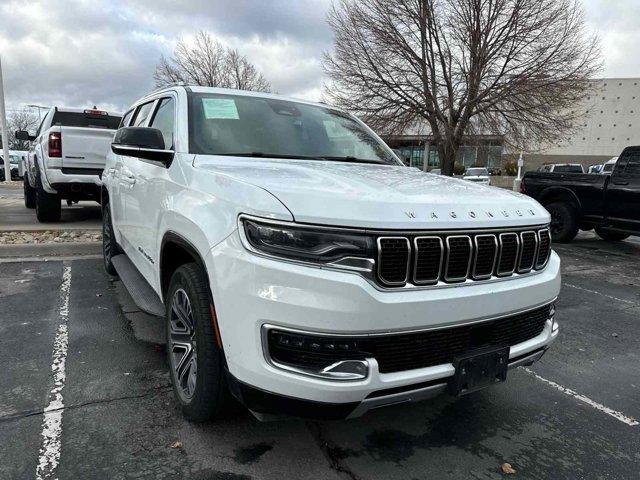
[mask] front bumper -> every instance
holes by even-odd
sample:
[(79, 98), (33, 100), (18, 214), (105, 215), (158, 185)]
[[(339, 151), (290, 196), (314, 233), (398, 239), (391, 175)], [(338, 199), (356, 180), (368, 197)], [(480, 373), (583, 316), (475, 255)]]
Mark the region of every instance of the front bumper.
[[(236, 232), (209, 252), (206, 261), (230, 378), (241, 387), (235, 393), (254, 411), (269, 414), (277, 402), (268, 402), (269, 408), (256, 401), (256, 392), (319, 406), (340, 406), (338, 417), (359, 415), (372, 408), (387, 404), (418, 400), (442, 392), (455, 369), (451, 363), (391, 373), (380, 373), (374, 360), (366, 379), (354, 381), (331, 381), (282, 370), (267, 360), (263, 348), (262, 329), (265, 324), (314, 333), (362, 335), (451, 327), (506, 316), (548, 304), (557, 297), (560, 289), (560, 259), (554, 252), (545, 269), (536, 273), (495, 281), (467, 283), (442, 287), (397, 291), (381, 291), (357, 274), (320, 269), (257, 256), (245, 251)], [(559, 334), (549, 320), (540, 334), (510, 348), (510, 363), (537, 360)]]

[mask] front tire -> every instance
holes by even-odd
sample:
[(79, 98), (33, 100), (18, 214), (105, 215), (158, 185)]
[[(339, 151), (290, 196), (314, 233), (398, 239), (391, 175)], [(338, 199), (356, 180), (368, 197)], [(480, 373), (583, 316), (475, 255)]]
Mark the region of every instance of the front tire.
[(36, 190), (30, 185), (26, 171), (23, 178), (24, 202), (26, 208), (31, 209), (36, 208)]
[(167, 349), (171, 379), (175, 396), (186, 419), (193, 422), (204, 422), (216, 416), (228, 404), (229, 392), (224, 377), (223, 354), (217, 343), (216, 334), (212, 325), (209, 288), (205, 273), (195, 262), (181, 265), (172, 275), (166, 299)]
[(578, 232), (578, 226), (577, 215), (574, 209), (567, 204), (560, 202), (556, 202), (545, 206), (551, 216), (551, 224), (550, 226), (552, 241), (558, 243), (569, 243), (574, 239)]
[(102, 221), (102, 239), (103, 261), (105, 271), (110, 275), (117, 276), (117, 272), (112, 262), (112, 258), (120, 253), (120, 250), (115, 238), (113, 231), (113, 227), (110, 212), (110, 208), (108, 204), (106, 204), (103, 209)]
[(60, 221), (61, 215), (61, 202), (59, 196), (56, 194), (51, 194), (47, 192), (41, 187), (36, 190), (36, 214), (38, 221), (43, 223), (50, 222), (56, 222)]
[(627, 234), (613, 231), (606, 230), (599, 228), (595, 228), (596, 234), (601, 238), (606, 241), (621, 241), (626, 239), (631, 235)]

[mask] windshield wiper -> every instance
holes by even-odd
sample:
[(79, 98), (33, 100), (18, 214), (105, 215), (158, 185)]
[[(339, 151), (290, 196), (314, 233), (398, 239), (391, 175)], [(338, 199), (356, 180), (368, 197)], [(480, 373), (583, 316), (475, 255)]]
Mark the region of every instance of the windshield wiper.
[(323, 157), (288, 154), (271, 153), (259, 152), (242, 152), (238, 153), (218, 153), (214, 155), (229, 156), (247, 157), (270, 158), (297, 159), (323, 160)]
[(378, 160), (372, 159), (364, 159), (352, 156), (324, 156), (320, 157), (325, 160), (336, 161), (342, 161), (358, 163), (377, 164), (384, 164), (384, 162)]

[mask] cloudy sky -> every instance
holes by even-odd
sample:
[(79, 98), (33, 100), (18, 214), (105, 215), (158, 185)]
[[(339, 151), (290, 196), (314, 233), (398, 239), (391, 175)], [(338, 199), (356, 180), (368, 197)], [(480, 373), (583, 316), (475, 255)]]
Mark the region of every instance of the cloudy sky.
[[(6, 98), (10, 110), (26, 104), (59, 105), (83, 107), (97, 105), (101, 108), (123, 110), (138, 97), (152, 89), (154, 68), (161, 54), (170, 55), (178, 38), (187, 37), (200, 29), (206, 30), (224, 43), (237, 48), (259, 67), (280, 94), (317, 100), (321, 93), (323, 78), (320, 60), (323, 51), (332, 49), (332, 34), (324, 22), (331, 0), (113, 0), (109, 1), (61, 0), (0, 0), (0, 53), (2, 57)], [(636, 0), (583, 0), (590, 25), (601, 37), (605, 63), (604, 77), (640, 77), (640, 2)]]

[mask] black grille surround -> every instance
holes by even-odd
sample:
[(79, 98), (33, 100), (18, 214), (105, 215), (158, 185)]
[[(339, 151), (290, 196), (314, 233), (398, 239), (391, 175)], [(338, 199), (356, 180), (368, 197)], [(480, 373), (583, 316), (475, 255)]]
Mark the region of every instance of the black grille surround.
[(548, 227), (537, 227), (476, 231), (415, 233), (381, 234), (377, 238), (377, 262), (376, 281), (384, 288), (418, 287), (460, 283), (470, 281), (485, 281), (494, 278), (525, 274), (545, 268), (551, 253), (551, 240)]
[[(453, 362), (454, 358), (483, 348), (513, 346), (531, 339), (541, 334), (551, 315), (552, 303), (531, 310), (491, 320), (482, 321), (460, 326), (403, 333), (379, 334), (357, 336), (341, 335), (336, 336), (317, 334), (292, 332), (294, 341), (289, 342), (285, 345), (278, 341), (278, 327), (269, 327), (264, 337), (265, 351), (269, 361), (302, 369), (315, 369), (322, 368), (340, 360), (375, 358), (380, 373), (391, 373), (434, 366)], [(305, 342), (314, 348), (295, 345), (295, 335), (306, 338)]]

